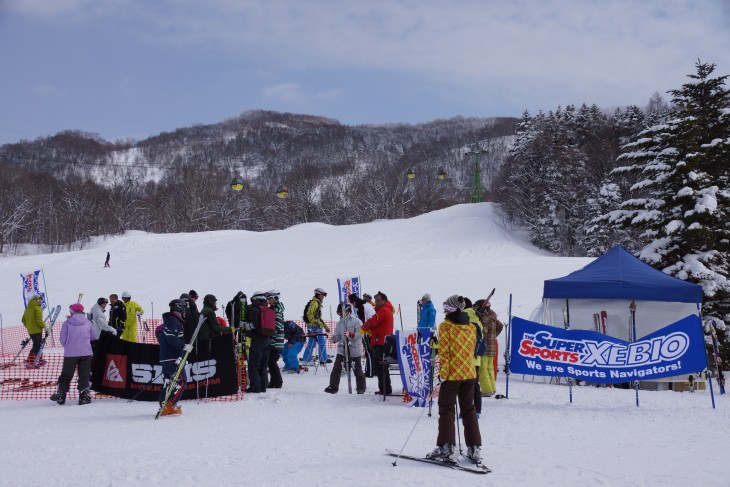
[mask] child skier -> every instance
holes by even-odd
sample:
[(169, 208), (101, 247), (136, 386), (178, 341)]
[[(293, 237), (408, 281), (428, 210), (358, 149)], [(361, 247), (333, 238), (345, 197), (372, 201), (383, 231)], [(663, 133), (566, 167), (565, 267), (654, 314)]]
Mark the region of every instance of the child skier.
[(306, 340), (303, 329), (293, 321), (286, 321), (284, 331), (286, 342), (284, 347), (282, 350), (282, 356), (284, 363), (284, 368), (283, 370), (290, 374), (299, 373), (299, 365), (298, 356), (301, 351)]

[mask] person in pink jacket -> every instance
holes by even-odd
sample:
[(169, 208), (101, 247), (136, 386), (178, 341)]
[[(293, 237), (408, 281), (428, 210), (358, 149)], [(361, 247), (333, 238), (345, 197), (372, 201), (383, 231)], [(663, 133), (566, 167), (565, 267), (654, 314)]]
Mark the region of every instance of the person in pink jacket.
[(91, 369), (92, 352), (91, 341), (97, 339), (93, 326), (84, 313), (84, 307), (79, 303), (74, 303), (69, 307), (71, 314), (63, 324), (60, 335), (60, 340), (64, 348), (64, 359), (61, 373), (59, 377), (57, 391), (49, 398), (61, 405), (65, 404), (67, 393), (70, 387), (70, 383), (76, 370), (78, 370), (79, 405), (90, 404), (89, 384)]

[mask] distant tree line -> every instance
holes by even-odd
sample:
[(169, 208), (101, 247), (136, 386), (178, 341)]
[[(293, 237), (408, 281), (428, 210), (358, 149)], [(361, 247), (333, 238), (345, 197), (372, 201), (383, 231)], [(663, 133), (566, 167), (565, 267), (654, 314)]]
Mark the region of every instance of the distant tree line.
[[(72, 131), (0, 147), (0, 253), (24, 244), (38, 244), (46, 251), (81, 248), (94, 236), (118, 235), (130, 229), (157, 233), (192, 232), (231, 229), (259, 231), (279, 229), (304, 222), (320, 222), (335, 225), (362, 223), (377, 219), (404, 218), (468, 201), (475, 161), (468, 151), (476, 145), (488, 151), (481, 163), (485, 196), (513, 139), (516, 119), (449, 119), (419, 125), (345, 126), (335, 121), (315, 117), (267, 112), (252, 112), (218, 124), (181, 129), (139, 141), (106, 141), (94, 134)], [(233, 177), (242, 177), (245, 186), (241, 192), (231, 190), (230, 183)], [(283, 184), (290, 190), (287, 199), (276, 198), (274, 189)], [(405, 173), (412, 168), (417, 176), (409, 180)], [(444, 180), (436, 178), (440, 170), (448, 174)]]

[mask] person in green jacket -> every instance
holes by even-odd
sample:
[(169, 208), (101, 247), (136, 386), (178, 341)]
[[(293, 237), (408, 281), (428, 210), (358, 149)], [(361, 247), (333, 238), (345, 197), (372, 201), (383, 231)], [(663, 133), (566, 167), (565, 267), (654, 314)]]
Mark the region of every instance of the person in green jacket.
[(231, 332), (231, 328), (222, 326), (218, 323), (215, 312), (217, 309), (217, 299), (213, 294), (209, 294), (204, 297), (202, 309), (200, 315), (205, 316), (205, 320), (201, 326), (198, 335), (197, 340), (208, 340), (215, 336), (217, 336)]
[(137, 342), (138, 328), (138, 320), (144, 313), (143, 308), (137, 303), (131, 300), (131, 294), (128, 290), (122, 293), (122, 300), (124, 304), (126, 312), (126, 317), (124, 329), (120, 339), (132, 342)]
[(36, 294), (30, 299), (22, 318), (22, 322), (28, 331), (32, 343), (32, 347), (27, 358), (27, 363), (33, 364), (40, 349), (42, 338), (42, 333), (46, 326), (42, 315), (43, 311), (41, 307), (42, 297)]

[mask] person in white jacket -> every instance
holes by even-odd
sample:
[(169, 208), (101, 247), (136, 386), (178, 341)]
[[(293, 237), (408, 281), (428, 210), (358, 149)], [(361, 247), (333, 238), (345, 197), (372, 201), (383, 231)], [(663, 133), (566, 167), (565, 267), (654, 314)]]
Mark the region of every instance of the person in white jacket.
[(117, 335), (117, 330), (109, 325), (105, 313), (108, 301), (105, 297), (100, 297), (90, 311), (90, 320), (96, 333), (97, 339), (91, 342), (93, 352), (95, 354), (98, 341), (98, 337), (100, 337), (102, 331), (108, 332), (115, 336)]

